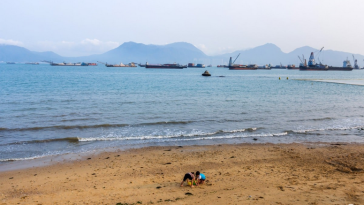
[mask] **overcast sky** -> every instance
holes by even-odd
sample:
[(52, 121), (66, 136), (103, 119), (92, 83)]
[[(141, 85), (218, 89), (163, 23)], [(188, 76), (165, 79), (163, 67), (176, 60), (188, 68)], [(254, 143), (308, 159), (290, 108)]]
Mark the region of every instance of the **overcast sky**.
[(182, 41), (191, 43), (209, 55), (214, 55), (254, 47), (268, 43), (274, 43), (285, 52), (289, 52), (299, 47), (306, 46), (336, 50), (364, 54), (364, 41), (362, 37), (364, 33), (364, 0), (358, 0), (102, 0), (63, 0), (59, 1), (43, 0), (0, 0), (0, 44), (8, 44), (19, 45), (35, 51), (53, 51), (64, 56), (78, 56), (102, 53), (118, 46), (125, 42), (132, 41), (147, 44), (165, 44)]

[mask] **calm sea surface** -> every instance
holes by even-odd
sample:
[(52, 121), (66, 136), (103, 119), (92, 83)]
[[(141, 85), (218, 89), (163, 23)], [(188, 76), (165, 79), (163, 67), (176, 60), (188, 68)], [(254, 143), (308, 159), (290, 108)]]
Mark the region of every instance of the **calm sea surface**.
[[(350, 84), (364, 84), (364, 71), (340, 72), (306, 72), (291, 70), (230, 71), (226, 68), (189, 68), (180, 70), (133, 68), (108, 68), (104, 66), (74, 67), (52, 67), (48, 65), (0, 64), (0, 164), (9, 161), (31, 159), (52, 155), (86, 152), (114, 148), (124, 149), (131, 147), (167, 145), (195, 145), (225, 143), (251, 143), (326, 142), (364, 142), (364, 101), (364, 86)], [(206, 69), (214, 76), (211, 77), (200, 76)]]

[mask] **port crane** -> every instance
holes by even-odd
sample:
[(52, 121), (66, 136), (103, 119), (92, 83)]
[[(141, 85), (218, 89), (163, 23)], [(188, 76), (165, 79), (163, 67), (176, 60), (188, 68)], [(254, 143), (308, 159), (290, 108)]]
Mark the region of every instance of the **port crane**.
[(323, 46), (318, 53), (317, 57), (318, 55), (318, 61), (321, 66), (322, 64), (320, 60), (320, 58), (319, 58), (321, 53), (324, 48)]
[(235, 60), (234, 60), (232, 64), (234, 64), (236, 60), (237, 60), (240, 55), (240, 53), (239, 53)]
[(352, 57), (353, 55), (354, 69), (359, 69), (358, 63), (357, 62), (357, 58), (356, 60), (353, 54)]
[(306, 66), (304, 55), (302, 55), (302, 60), (300, 56), (298, 56), (298, 57), (301, 62), (303, 66)]
[(304, 64), (304, 63), (300, 56), (298, 56), (298, 57), (302, 64)]
[(98, 61), (96, 62), (106, 65), (108, 64), (103, 62)]

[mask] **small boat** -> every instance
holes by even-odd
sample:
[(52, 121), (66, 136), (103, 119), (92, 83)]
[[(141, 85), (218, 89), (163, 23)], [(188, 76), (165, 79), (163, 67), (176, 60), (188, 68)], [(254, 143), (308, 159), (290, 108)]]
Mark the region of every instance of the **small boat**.
[(204, 76), (211, 76), (211, 75), (207, 70), (201, 75)]
[(208, 67), (212, 67), (211, 63), (210, 65), (206, 66)]
[(39, 63), (37, 62), (26, 62), (25, 64), (35, 65), (39, 65)]
[(6, 64), (15, 64), (15, 62), (6, 62)]

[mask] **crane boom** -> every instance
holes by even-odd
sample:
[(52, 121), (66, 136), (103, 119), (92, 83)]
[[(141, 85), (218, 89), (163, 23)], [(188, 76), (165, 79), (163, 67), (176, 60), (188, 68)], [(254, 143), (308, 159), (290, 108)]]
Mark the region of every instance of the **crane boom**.
[(240, 53), (239, 53), (235, 60), (233, 61), (233, 65), (237, 59), (240, 55)]
[(96, 62), (106, 65), (107, 63), (102, 62), (98, 61)]
[(303, 59), (302, 61), (299, 55), (298, 57), (301, 62), (302, 63), (303, 63)]

